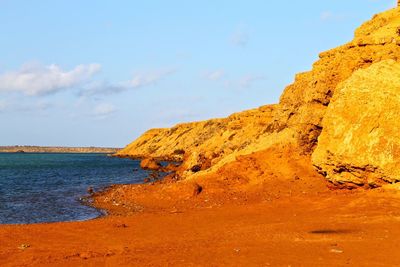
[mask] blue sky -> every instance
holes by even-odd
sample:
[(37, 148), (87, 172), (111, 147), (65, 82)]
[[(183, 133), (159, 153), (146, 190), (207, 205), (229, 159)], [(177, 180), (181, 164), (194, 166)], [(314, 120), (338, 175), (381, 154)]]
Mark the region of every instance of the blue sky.
[(45, 1), (0, 0), (0, 145), (124, 146), (149, 128), (171, 126), (177, 123), (225, 116), (237, 111), (277, 102), (285, 86), (292, 82), (295, 73), (308, 70), (321, 52), (351, 40), (355, 28), (374, 14), (395, 6), (394, 0), (263, 1), (259, 0), (235, 1), (165, 1), (159, 0), (133, 1), (79, 1), (75, 0)]

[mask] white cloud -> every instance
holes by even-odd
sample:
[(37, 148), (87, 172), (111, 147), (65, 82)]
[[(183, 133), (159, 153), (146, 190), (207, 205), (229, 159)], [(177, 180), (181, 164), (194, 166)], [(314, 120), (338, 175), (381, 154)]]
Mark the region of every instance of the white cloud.
[(250, 75), (245, 75), (235, 80), (226, 80), (225, 82), (225, 87), (236, 88), (234, 87), (244, 89), (253, 87), (254, 83), (258, 81), (265, 80), (266, 78), (265, 76), (261, 75), (256, 75), (248, 74)]
[(246, 75), (239, 79), (239, 86), (242, 88), (248, 88), (252, 87), (254, 82), (262, 80), (266, 79), (265, 78), (265, 77), (261, 75)]
[(126, 90), (129, 89), (127, 85), (122, 83), (120, 84), (113, 84), (106, 81), (94, 81), (83, 87), (83, 88), (79, 93), (80, 97), (85, 96), (102, 95), (106, 95), (115, 94)]
[(244, 47), (248, 44), (249, 40), (249, 36), (248, 32), (244, 29), (242, 28), (240, 28), (234, 32), (231, 37), (231, 43), (237, 46)]
[(220, 80), (220, 79), (224, 77), (225, 73), (224, 70), (220, 69), (218, 70), (207, 72), (205, 73), (204, 77), (209, 80), (214, 81)]
[(157, 84), (161, 80), (176, 72), (176, 69), (171, 68), (154, 70), (134, 73), (132, 79), (122, 82), (116, 83), (112, 83), (105, 81), (92, 80), (93, 75), (100, 71), (101, 65), (97, 64), (79, 65), (70, 70), (64, 70), (59, 66), (54, 64), (46, 66), (39, 64), (25, 64), (19, 70), (0, 73), (0, 92), (19, 92), (29, 96), (46, 95), (58, 92), (67, 89), (79, 87), (77, 91), (80, 96), (105, 95), (120, 93), (126, 90), (140, 88)]
[(94, 64), (83, 65), (79, 65), (69, 71), (65, 71), (55, 64), (45, 66), (38, 64), (24, 64), (19, 70), (6, 72), (0, 75), (0, 91), (20, 92), (26, 95), (42, 95), (54, 93), (66, 89), (78, 86), (85, 83), (95, 74), (100, 71), (102, 65), (93, 63)]
[(144, 72), (138, 72), (134, 74), (132, 79), (124, 82), (116, 83), (110, 83), (106, 81), (94, 81), (86, 85), (80, 92), (80, 96), (106, 95), (114, 94), (122, 92), (131, 89), (136, 89), (140, 88), (154, 85), (158, 83), (159, 81), (176, 72), (176, 69), (171, 68), (167, 69), (163, 69), (155, 70)]
[(112, 114), (117, 110), (115, 106), (111, 104), (105, 103), (101, 103), (103, 104), (98, 104), (94, 109), (92, 113), (92, 115), (93, 115), (98, 118), (104, 118)]
[(141, 87), (153, 85), (165, 77), (172, 74), (176, 72), (176, 69), (165, 69), (163, 70), (156, 70), (145, 72), (135, 73), (133, 78), (128, 82), (128, 86), (134, 88), (139, 88)]

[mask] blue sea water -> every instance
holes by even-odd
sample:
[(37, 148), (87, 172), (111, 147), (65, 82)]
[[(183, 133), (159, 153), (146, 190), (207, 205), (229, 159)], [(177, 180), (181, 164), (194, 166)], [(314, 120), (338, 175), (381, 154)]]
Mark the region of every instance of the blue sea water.
[(141, 183), (148, 173), (140, 169), (139, 162), (134, 160), (108, 157), (104, 154), (63, 154), (41, 153), (0, 153), (0, 224), (12, 224), (86, 220), (100, 216), (102, 212), (94, 208), (84, 205), (78, 200), (83, 196), (88, 195), (87, 188), (91, 185), (96, 191), (112, 184), (124, 184)]

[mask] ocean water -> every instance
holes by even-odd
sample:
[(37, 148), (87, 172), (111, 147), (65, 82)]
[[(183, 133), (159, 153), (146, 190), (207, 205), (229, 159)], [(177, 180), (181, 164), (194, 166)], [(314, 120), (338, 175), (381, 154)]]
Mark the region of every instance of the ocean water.
[(148, 173), (140, 169), (139, 162), (134, 160), (108, 157), (104, 154), (76, 154), (28, 153), (0, 153), (0, 224), (14, 224), (48, 222), (69, 221), (77, 221), (90, 219), (100, 216), (102, 212), (94, 208), (83, 205), (79, 200), (83, 196), (88, 196), (87, 189), (91, 185), (96, 191), (112, 184), (123, 184), (142, 183)]

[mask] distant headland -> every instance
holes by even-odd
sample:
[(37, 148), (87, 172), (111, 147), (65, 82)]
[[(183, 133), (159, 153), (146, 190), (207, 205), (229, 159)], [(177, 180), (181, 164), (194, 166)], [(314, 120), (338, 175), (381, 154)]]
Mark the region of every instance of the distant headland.
[(116, 153), (121, 148), (98, 147), (73, 147), (51, 146), (21, 146), (17, 145), (15, 146), (0, 146), (0, 153)]

